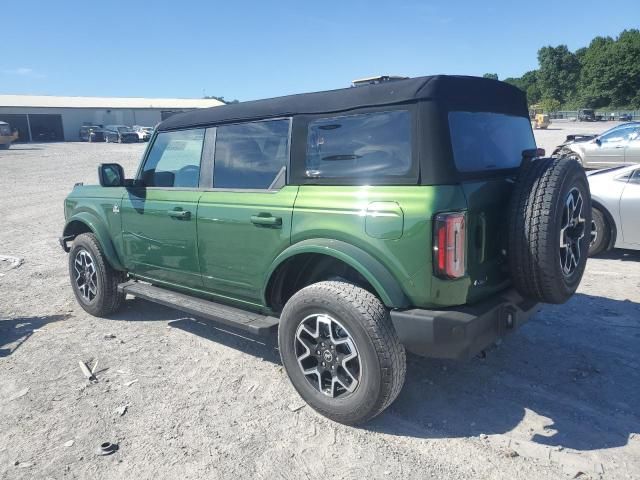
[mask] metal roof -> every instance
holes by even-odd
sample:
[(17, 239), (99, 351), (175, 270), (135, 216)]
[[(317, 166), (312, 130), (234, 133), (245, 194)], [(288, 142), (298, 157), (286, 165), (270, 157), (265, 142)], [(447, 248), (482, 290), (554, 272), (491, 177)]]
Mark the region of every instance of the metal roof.
[(0, 107), (34, 107), (57, 108), (101, 108), (110, 109), (123, 108), (146, 109), (150, 108), (157, 109), (183, 109), (204, 108), (224, 105), (224, 103), (214, 99), (186, 99), (166, 98), (88, 97), (58, 96), (7, 95), (0, 95)]

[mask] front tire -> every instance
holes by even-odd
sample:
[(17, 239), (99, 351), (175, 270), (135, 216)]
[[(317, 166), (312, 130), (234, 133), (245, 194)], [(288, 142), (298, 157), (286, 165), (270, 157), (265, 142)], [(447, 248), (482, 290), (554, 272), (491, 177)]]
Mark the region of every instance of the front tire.
[(69, 254), (69, 271), (71, 284), (77, 300), (81, 307), (90, 314), (99, 317), (109, 316), (121, 307), (125, 297), (124, 293), (119, 293), (117, 287), (125, 278), (125, 274), (112, 268), (104, 256), (97, 239), (93, 233), (84, 233), (75, 238)]
[(403, 385), (406, 371), (406, 359), (404, 347), (400, 343), (390, 320), (388, 311), (381, 301), (371, 293), (353, 284), (337, 281), (324, 281), (309, 286), (299, 291), (287, 302), (282, 313), (278, 336), (278, 341), (282, 362), (293, 385), (303, 399), (314, 409), (323, 415), (335, 421), (346, 424), (364, 423), (379, 414), (395, 400)]

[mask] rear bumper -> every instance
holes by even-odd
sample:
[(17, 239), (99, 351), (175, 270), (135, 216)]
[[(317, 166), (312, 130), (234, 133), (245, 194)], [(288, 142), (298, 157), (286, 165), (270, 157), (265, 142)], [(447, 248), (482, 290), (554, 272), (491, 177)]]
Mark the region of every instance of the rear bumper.
[(391, 319), (400, 340), (407, 350), (415, 354), (429, 357), (440, 358), (463, 359), (472, 357), (495, 342), (500, 337), (524, 324), (538, 309), (538, 303), (523, 298), (512, 288), (478, 304), (437, 310), (414, 309), (391, 312)]

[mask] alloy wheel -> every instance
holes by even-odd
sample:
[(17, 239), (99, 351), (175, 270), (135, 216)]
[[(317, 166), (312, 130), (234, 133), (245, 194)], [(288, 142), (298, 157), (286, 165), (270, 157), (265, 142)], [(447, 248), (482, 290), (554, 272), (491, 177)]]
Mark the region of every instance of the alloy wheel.
[(568, 194), (565, 201), (560, 232), (560, 263), (564, 276), (570, 276), (576, 271), (582, 255), (581, 248), (581, 242), (585, 235), (585, 219), (582, 213), (584, 202), (581, 194), (577, 188), (572, 188)]
[(362, 366), (357, 348), (351, 336), (341, 323), (327, 314), (316, 314), (305, 317), (297, 328), (294, 343), (294, 349), (300, 369), (311, 386), (320, 392), (332, 398), (345, 397), (352, 394), (359, 385), (362, 374)]
[(82, 249), (77, 252), (74, 261), (74, 267), (76, 287), (83, 299), (88, 302), (92, 301), (96, 297), (98, 292), (97, 277), (97, 272), (93, 258), (87, 250)]

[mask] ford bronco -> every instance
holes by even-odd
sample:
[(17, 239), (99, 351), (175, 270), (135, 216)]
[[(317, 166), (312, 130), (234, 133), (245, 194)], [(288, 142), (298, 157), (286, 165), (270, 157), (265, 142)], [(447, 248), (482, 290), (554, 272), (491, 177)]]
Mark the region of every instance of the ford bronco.
[(564, 303), (575, 291), (583, 274), (590, 240), (585, 227), (591, 224), (591, 200), (585, 174), (575, 160), (547, 158), (536, 148), (524, 94), (516, 88), (495, 80), (458, 76), (433, 76), (201, 109), (173, 116), (157, 126), (134, 177), (127, 179), (118, 163), (98, 166), (100, 186), (76, 185), (64, 203), (66, 221), (60, 243), (68, 253), (71, 286), (81, 307), (94, 316), (109, 316), (123, 304), (126, 294), (170, 306), (256, 334), (268, 334), (277, 328), (280, 357), (292, 384), (305, 401), (324, 416), (348, 424), (367, 421), (384, 410), (398, 396), (405, 378), (405, 350), (429, 357), (462, 359), (475, 355), (526, 321), (541, 303)]

